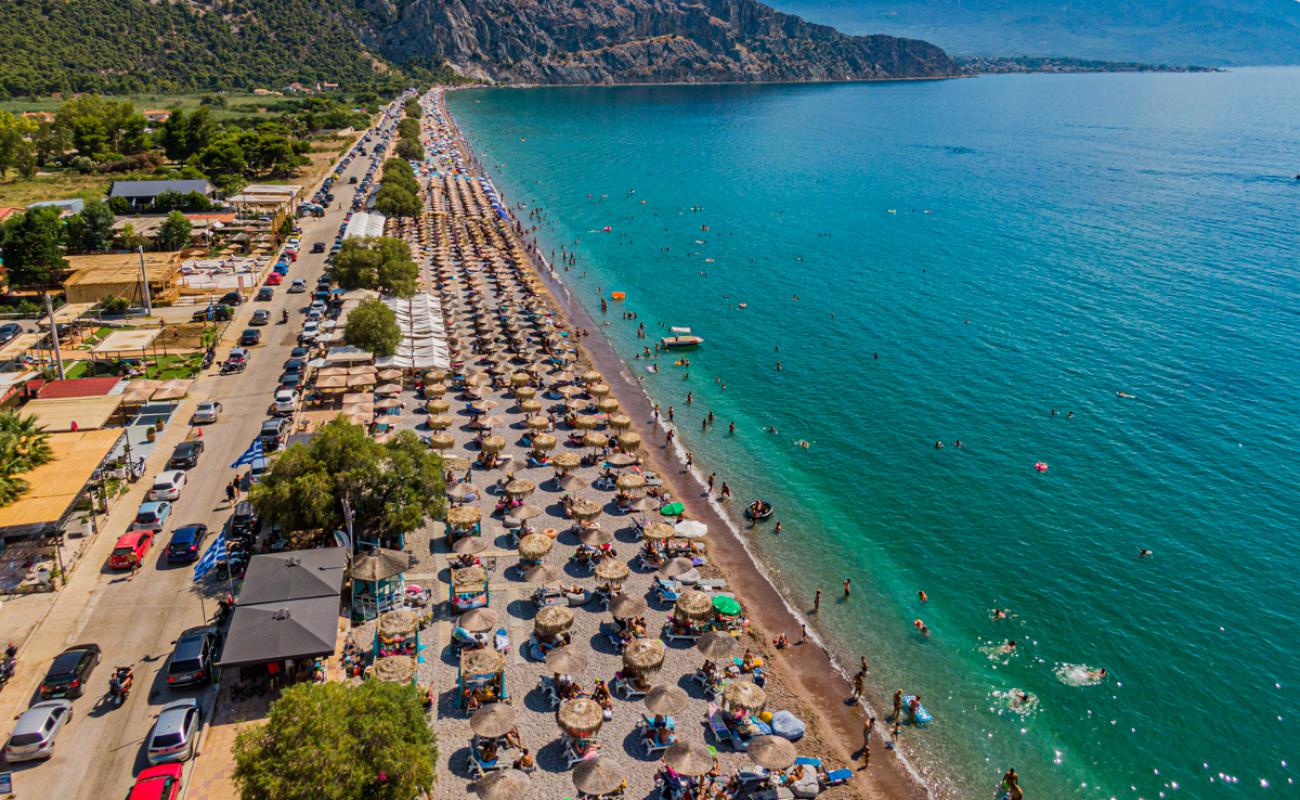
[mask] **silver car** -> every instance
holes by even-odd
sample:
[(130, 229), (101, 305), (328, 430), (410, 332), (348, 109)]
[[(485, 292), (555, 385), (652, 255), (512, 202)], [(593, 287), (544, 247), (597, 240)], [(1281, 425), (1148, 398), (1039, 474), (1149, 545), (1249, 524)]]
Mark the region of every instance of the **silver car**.
[(190, 698), (176, 701), (165, 705), (159, 715), (147, 744), (147, 760), (154, 765), (171, 762), (185, 761), (194, 756), (201, 714), (197, 699)]
[(192, 419), (192, 424), (209, 424), (217, 422), (222, 409), (221, 403), (217, 401), (206, 401), (199, 404), (194, 413)]
[(20, 716), (12, 734), (4, 749), (6, 761), (15, 762), (51, 758), (57, 734), (72, 717), (72, 703), (67, 700), (42, 701), (32, 706)]

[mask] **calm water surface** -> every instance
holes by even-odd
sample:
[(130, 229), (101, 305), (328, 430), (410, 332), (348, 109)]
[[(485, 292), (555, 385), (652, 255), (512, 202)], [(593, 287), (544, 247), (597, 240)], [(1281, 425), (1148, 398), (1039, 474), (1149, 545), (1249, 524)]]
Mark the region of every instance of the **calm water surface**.
[[(607, 332), (659, 402), (674, 405), (684, 444), (742, 499), (763, 496), (775, 504), (785, 532), (775, 536), (770, 523), (747, 535), (796, 605), (806, 609), (816, 588), (827, 593), (814, 625), (848, 664), (867, 653), (877, 696), (918, 690), (937, 720), (925, 730), (903, 730), (904, 749), (946, 797), (989, 798), (1000, 773), (1015, 765), (1034, 798), (1295, 796), (1300, 738), (1300, 532), (1300, 245), (1300, 71), (1279, 69), (1196, 75), (1011, 76), (928, 83), (778, 87), (678, 87), (469, 91), (455, 94), (451, 107), (509, 200), (542, 210), (542, 247), (575, 249), (579, 262), (563, 277), (600, 319), (596, 289), (627, 292), (627, 302), (610, 306)], [(655, 338), (665, 325), (689, 325), (708, 340), (684, 370), (663, 359), (651, 374), (624, 310), (635, 310)], [(1110, 678), (1091, 686), (1082, 673), (1103, 666)], [(853, 578), (852, 599), (839, 601), (843, 578)], [(1017, 691), (1032, 696), (1026, 709), (1007, 699)], [(1011, 619), (991, 621), (992, 607), (1010, 609)], [(700, 431), (708, 410), (720, 421)]]

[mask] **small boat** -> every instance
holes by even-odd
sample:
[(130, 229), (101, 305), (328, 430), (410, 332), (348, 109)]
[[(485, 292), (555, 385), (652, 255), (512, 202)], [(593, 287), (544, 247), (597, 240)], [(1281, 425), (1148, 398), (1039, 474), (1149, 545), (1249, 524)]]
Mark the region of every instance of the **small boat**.
[(690, 328), (686, 327), (670, 327), (673, 336), (661, 337), (660, 346), (665, 349), (683, 349), (695, 347), (703, 343), (704, 340), (701, 337), (693, 335)]
[(745, 513), (748, 518), (755, 521), (760, 521), (771, 517), (774, 512), (773, 506), (769, 503), (760, 499), (756, 499), (747, 507)]

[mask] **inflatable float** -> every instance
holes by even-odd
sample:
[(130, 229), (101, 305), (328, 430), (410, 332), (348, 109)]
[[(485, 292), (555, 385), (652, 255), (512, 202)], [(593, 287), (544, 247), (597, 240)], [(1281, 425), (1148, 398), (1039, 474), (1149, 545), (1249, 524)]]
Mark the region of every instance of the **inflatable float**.
[(918, 705), (914, 718), (909, 710), (911, 702), (915, 695), (909, 695), (903, 696), (903, 714), (911, 721), (918, 725), (924, 725), (930, 723), (933, 718), (923, 705)]

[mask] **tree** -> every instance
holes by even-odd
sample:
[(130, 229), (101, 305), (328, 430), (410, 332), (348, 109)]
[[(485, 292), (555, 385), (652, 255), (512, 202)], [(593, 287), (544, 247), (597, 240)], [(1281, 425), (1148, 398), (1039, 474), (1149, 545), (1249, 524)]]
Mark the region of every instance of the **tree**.
[(421, 161), (424, 157), (424, 149), (417, 139), (402, 139), (398, 143), (395, 149), (398, 156), (409, 161)]
[(421, 205), (417, 196), (403, 187), (399, 186), (383, 185), (376, 194), (374, 205), (375, 209), (386, 216), (393, 217), (415, 217), (419, 215), (421, 210)]
[(188, 120), (182, 108), (177, 107), (170, 110), (168, 118), (163, 124), (159, 133), (159, 143), (169, 159), (176, 161), (183, 161), (193, 154), (189, 147), (189, 131)]
[(173, 251), (182, 249), (190, 244), (192, 227), (188, 219), (180, 211), (172, 211), (167, 216), (156, 235), (155, 240), (159, 249), (163, 251)]
[(415, 293), (419, 268), (411, 259), (409, 246), (405, 241), (391, 237), (360, 237), (345, 240), (331, 267), (331, 277), (346, 289), (367, 288), (402, 297), (409, 297)]
[(63, 227), (58, 209), (51, 207), (38, 207), (8, 220), (4, 224), (0, 238), (0, 253), (3, 257), (10, 287), (45, 290), (61, 284), (69, 269), (62, 250)]
[(430, 793), (435, 781), (437, 741), (427, 722), (419, 690), (411, 685), (368, 680), (356, 686), (336, 682), (299, 684), (286, 689), (271, 706), (266, 725), (246, 727), (236, 738), (234, 779), (243, 800), (407, 800)]
[(260, 517), (287, 530), (334, 530), (344, 526), (343, 501), (353, 509), (354, 531), (377, 533), (409, 531), (419, 526), (427, 516), (440, 513), (444, 499), (441, 458), (422, 444), (413, 432), (403, 431), (382, 445), (371, 439), (363, 428), (340, 417), (324, 425), (308, 443), (288, 446), (273, 462), (267, 475), (253, 487), (250, 498)]
[(373, 353), (377, 356), (388, 356), (394, 353), (401, 338), (401, 332), (394, 312), (379, 299), (362, 300), (349, 314), (344, 332), (344, 339), (347, 344)]
[(149, 244), (145, 237), (137, 231), (133, 225), (126, 223), (118, 232), (114, 242), (117, 248), (125, 250), (134, 251)]
[(32, 120), (0, 110), (0, 179), (8, 170), (16, 168), (25, 179), (33, 175), (36, 167), (36, 150), (32, 140), (38, 132), (38, 124)]
[(45, 429), (37, 424), (33, 417), (20, 417), (16, 410), (0, 412), (0, 507), (11, 504), (25, 494), (29, 487), (21, 475), (51, 460), (52, 454)]
[(66, 224), (65, 235), (69, 251), (80, 253), (95, 253), (108, 251), (113, 243), (115, 215), (109, 204), (101, 199), (88, 203), (80, 213), (70, 218)]

